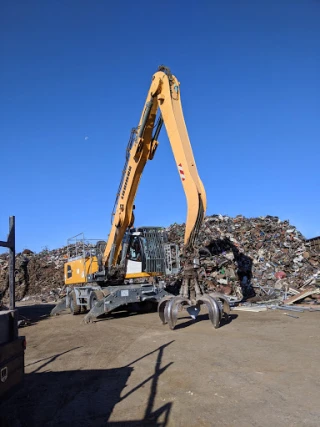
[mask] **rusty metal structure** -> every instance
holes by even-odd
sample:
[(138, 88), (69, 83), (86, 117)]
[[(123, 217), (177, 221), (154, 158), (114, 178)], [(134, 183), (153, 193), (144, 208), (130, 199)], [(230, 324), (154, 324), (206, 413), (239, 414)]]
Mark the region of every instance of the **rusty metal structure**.
[(320, 236), (318, 236), (313, 238), (307, 239), (306, 240), (306, 244), (307, 242), (311, 250), (315, 252), (320, 253)]

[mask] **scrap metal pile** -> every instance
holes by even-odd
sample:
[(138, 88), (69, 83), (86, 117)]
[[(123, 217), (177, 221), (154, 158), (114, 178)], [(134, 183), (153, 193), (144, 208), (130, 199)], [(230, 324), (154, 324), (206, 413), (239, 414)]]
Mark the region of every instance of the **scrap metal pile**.
[[(46, 302), (58, 300), (60, 295), (64, 290), (64, 279), (63, 266), (68, 256), (68, 252), (75, 255), (75, 245), (67, 247), (67, 246), (58, 249), (52, 250), (45, 249), (39, 253), (35, 253), (28, 249), (16, 255), (16, 268), (15, 272), (16, 292), (16, 301), (33, 299)], [(0, 298), (7, 299), (9, 287), (8, 266), (8, 253), (0, 254)]]
[[(317, 281), (320, 277), (320, 253), (314, 251), (301, 233), (287, 221), (281, 221), (278, 217), (270, 216), (255, 218), (246, 218), (240, 215), (234, 218), (221, 215), (206, 216), (200, 232), (197, 243), (200, 255), (200, 263), (201, 267), (199, 274), (208, 292), (219, 292), (228, 296), (230, 301), (240, 301), (244, 299), (254, 301), (278, 299), (285, 299), (304, 289), (317, 289)], [(175, 224), (167, 228), (169, 239), (183, 247), (184, 225)], [(320, 296), (316, 293), (310, 298), (317, 298)]]
[[(320, 267), (320, 253), (313, 248), (299, 231), (287, 221), (280, 221), (278, 217), (270, 216), (255, 218), (246, 218), (240, 215), (234, 218), (220, 215), (212, 215), (205, 218), (196, 243), (200, 253), (200, 267), (198, 275), (205, 289), (210, 292), (218, 292), (227, 296), (230, 301), (269, 301), (273, 299), (286, 299), (294, 296), (301, 291), (310, 291), (310, 289), (319, 289)], [(74, 256), (76, 247), (70, 246), (50, 251), (46, 249), (37, 254), (27, 249), (16, 255), (16, 299), (20, 300), (34, 298), (41, 301), (57, 301), (64, 291), (63, 266), (68, 256), (68, 249)], [(8, 296), (8, 255), (3, 253), (0, 257), (0, 298)], [(167, 228), (169, 240), (183, 248), (184, 224), (174, 224)], [(316, 293), (307, 296), (315, 300), (320, 296)]]

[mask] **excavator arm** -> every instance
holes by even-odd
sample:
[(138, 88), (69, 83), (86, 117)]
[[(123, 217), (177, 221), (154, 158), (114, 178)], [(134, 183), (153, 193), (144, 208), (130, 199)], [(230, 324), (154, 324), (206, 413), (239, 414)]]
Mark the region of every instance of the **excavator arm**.
[[(127, 229), (134, 224), (134, 201), (144, 168), (148, 160), (152, 160), (158, 145), (158, 138), (163, 122), (166, 129), (185, 194), (187, 203), (187, 215), (185, 227), (184, 246), (186, 250), (192, 250), (206, 210), (206, 195), (204, 187), (198, 173), (183, 114), (180, 91), (180, 83), (168, 68), (161, 66), (153, 76), (138, 127), (132, 131), (126, 154), (126, 160), (112, 216), (112, 225), (103, 256), (103, 262), (110, 267), (116, 265), (121, 248), (123, 238)], [(156, 123), (156, 120), (158, 110), (160, 110), (160, 116)]]

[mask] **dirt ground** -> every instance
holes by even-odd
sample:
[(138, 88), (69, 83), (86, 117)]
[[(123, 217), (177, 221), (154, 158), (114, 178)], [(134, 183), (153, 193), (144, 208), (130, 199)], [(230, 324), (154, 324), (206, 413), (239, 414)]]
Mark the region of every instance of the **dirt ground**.
[(0, 406), (0, 425), (13, 427), (86, 426), (238, 426), (319, 426), (320, 412), (319, 406), (320, 378), (319, 358), (320, 350), (319, 327), (320, 312), (308, 313), (294, 313), (298, 319), (285, 316), (283, 311), (234, 314), (231, 322), (214, 331), (205, 313), (195, 324), (182, 314), (176, 330), (172, 331), (161, 323), (156, 313), (133, 315), (122, 313), (88, 326), (82, 323), (83, 316), (62, 315), (49, 318), (48, 314), (53, 306), (44, 305), (20, 307), (21, 315), (33, 316), (33, 325), (20, 329), (20, 335), (25, 335), (27, 339), (25, 384), (23, 388)]

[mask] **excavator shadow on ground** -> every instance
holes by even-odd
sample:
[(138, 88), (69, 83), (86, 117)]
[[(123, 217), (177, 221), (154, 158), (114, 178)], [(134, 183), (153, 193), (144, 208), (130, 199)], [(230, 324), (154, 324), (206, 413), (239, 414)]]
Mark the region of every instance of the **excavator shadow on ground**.
[(53, 304), (30, 304), (26, 305), (20, 305), (17, 307), (20, 319), (26, 319), (27, 323), (27, 325), (34, 325), (43, 320), (50, 318), (50, 314), (51, 310), (56, 306)]
[[(61, 353), (37, 362), (42, 364), (32, 372), (26, 375), (24, 387), (6, 401), (0, 404), (0, 426), (5, 427), (53, 427), (57, 425), (61, 427), (73, 425), (82, 426), (94, 425), (95, 427), (116, 426), (130, 427), (147, 425), (157, 427), (167, 427), (172, 406), (172, 401), (155, 409), (155, 399), (157, 394), (158, 382), (161, 374), (169, 368), (173, 362), (161, 367), (165, 349), (175, 341), (171, 341), (165, 344), (122, 367), (102, 370), (80, 370), (56, 372), (38, 372), (44, 368), (50, 369), (50, 364), (64, 353)], [(127, 419), (119, 421), (109, 421), (114, 408), (130, 396), (146, 386), (151, 387), (142, 419)], [(134, 365), (141, 360), (153, 354), (157, 354), (154, 371), (151, 375), (132, 388), (127, 384), (134, 369)], [(77, 349), (70, 349), (69, 352)]]
[(151, 302), (147, 303), (143, 303), (129, 304), (126, 306), (122, 306), (116, 309), (109, 313), (105, 313), (105, 314), (95, 319), (95, 322), (118, 319), (123, 318), (135, 316), (141, 316), (146, 315), (150, 313), (157, 313), (157, 303)]
[[(146, 302), (142, 303), (135, 303), (126, 305), (122, 305), (108, 313), (103, 314), (94, 319), (94, 322), (99, 322), (109, 320), (135, 316), (140, 315), (138, 316), (145, 315), (151, 313), (157, 312), (157, 303), (153, 302)], [(65, 307), (56, 312), (56, 306), (51, 306), (52, 310), (50, 311), (49, 316), (53, 316), (66, 314), (70, 314), (70, 309)], [(81, 314), (87, 314), (90, 310), (86, 310)]]

